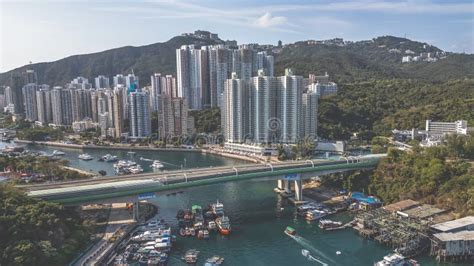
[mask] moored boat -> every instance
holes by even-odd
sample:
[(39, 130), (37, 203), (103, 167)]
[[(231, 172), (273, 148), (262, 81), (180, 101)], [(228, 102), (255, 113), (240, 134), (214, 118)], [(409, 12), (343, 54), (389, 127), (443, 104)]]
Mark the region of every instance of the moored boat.
[(217, 200), (217, 202), (213, 204), (212, 204), (211, 208), (212, 206), (212, 211), (215, 215), (219, 216), (223, 216), (224, 214), (224, 205)]
[(320, 210), (311, 210), (313, 211), (308, 211), (305, 217), (306, 220), (308, 221), (312, 221), (317, 220), (326, 216), (328, 213), (324, 211)]
[(65, 153), (61, 151), (57, 150), (53, 150), (52, 155), (55, 156), (61, 156), (65, 155)]
[(195, 264), (197, 262), (199, 253), (200, 252), (195, 249), (191, 249), (187, 251), (186, 251), (185, 255), (182, 258), (183, 261), (189, 264)]
[(319, 227), (322, 229), (336, 228), (341, 226), (344, 224), (341, 222), (329, 220), (325, 220), (321, 219), (319, 222)]
[(160, 169), (164, 168), (164, 165), (158, 160), (154, 160), (151, 166), (152, 168), (156, 169)]
[(118, 160), (117, 156), (111, 155), (112, 154), (107, 154), (101, 157), (100, 158), (99, 160), (101, 161), (108, 162), (114, 162), (118, 161)]
[(229, 218), (225, 216), (223, 216), (216, 219), (216, 224), (219, 231), (222, 235), (229, 235), (231, 231), (231, 227)]
[(407, 259), (402, 255), (398, 253), (392, 253), (394, 254), (389, 254), (385, 256), (384, 256), (383, 260), (374, 263), (374, 266), (419, 266), (418, 262), (414, 260), (410, 259)]
[(90, 155), (86, 153), (82, 154), (81, 154), (77, 157), (80, 159), (86, 161), (93, 160), (93, 157)]

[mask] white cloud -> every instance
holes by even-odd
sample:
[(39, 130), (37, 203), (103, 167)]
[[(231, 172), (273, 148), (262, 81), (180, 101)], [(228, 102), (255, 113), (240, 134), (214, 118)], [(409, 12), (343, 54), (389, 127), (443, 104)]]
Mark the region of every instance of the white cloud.
[(255, 20), (254, 25), (264, 28), (269, 28), (287, 25), (288, 21), (286, 17), (280, 16), (273, 16), (268, 12), (263, 15)]

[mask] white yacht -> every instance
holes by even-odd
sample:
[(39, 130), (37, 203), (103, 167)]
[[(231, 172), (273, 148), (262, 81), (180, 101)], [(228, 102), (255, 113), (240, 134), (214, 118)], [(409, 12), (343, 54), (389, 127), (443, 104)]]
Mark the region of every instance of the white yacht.
[(164, 165), (158, 160), (154, 160), (151, 166), (152, 168), (156, 169), (160, 169), (164, 168)]
[(53, 150), (52, 155), (55, 156), (61, 156), (65, 155), (65, 153), (61, 151), (57, 150)]
[(414, 260), (408, 260), (403, 256), (402, 255), (397, 253), (395, 253), (384, 256), (383, 260), (380, 261), (375, 263), (374, 266), (419, 266), (418, 262)]
[(93, 160), (93, 157), (90, 155), (86, 153), (79, 155), (78, 158), (85, 161)]
[(99, 159), (102, 161), (107, 162), (116, 162), (118, 160), (117, 156), (111, 155), (112, 154), (107, 154), (103, 156)]

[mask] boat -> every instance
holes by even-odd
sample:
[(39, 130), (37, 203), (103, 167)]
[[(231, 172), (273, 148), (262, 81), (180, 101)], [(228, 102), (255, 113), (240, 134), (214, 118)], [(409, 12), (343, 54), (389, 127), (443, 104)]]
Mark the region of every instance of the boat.
[(325, 220), (321, 219), (319, 222), (319, 226), (321, 229), (336, 228), (342, 226), (343, 224), (344, 223), (330, 220)]
[(97, 172), (101, 175), (104, 176), (108, 173), (104, 170), (101, 170)]
[(63, 156), (66, 154), (64, 152), (57, 150), (53, 150), (52, 155), (55, 156)]
[(81, 154), (77, 157), (80, 159), (86, 161), (93, 160), (93, 157), (90, 155), (86, 153), (82, 154)]
[(216, 219), (216, 224), (219, 231), (222, 235), (226, 235), (230, 234), (231, 228), (230, 221), (228, 217), (224, 216), (223, 216)]
[(134, 174), (138, 174), (143, 172), (144, 171), (142, 167), (139, 165), (134, 165), (136, 166), (132, 166), (126, 169), (126, 171), (127, 169), (129, 173)]
[(308, 211), (305, 217), (306, 220), (308, 221), (312, 221), (317, 220), (326, 216), (328, 213), (324, 211), (320, 210), (311, 210), (313, 211)]
[(216, 223), (213, 221), (209, 221), (208, 225), (208, 229), (211, 230), (215, 230), (216, 228)]
[(302, 248), (301, 252), (304, 257), (308, 257), (310, 254), (309, 250), (303, 249)]
[(111, 155), (112, 154), (107, 154), (101, 157), (100, 158), (99, 160), (101, 161), (108, 162), (116, 162), (118, 160), (117, 156)]
[(203, 230), (199, 230), (197, 236), (198, 239), (203, 239), (204, 238), (204, 234)]
[(203, 231), (203, 237), (204, 239), (208, 239), (209, 237), (209, 231), (205, 229)]
[(197, 262), (199, 253), (200, 252), (195, 249), (191, 249), (187, 251), (186, 251), (185, 255), (182, 258), (183, 261), (189, 264), (195, 264)]
[(384, 256), (383, 260), (374, 263), (374, 266), (419, 266), (418, 262), (414, 260), (410, 259), (408, 260), (402, 255), (398, 253), (394, 253)]
[(214, 204), (212, 204), (212, 211), (215, 215), (219, 216), (223, 216), (224, 214), (224, 205), (217, 200), (218, 201)]
[(164, 168), (164, 165), (158, 160), (154, 160), (151, 166), (152, 168), (156, 169), (160, 169)]
[(224, 258), (219, 256), (214, 255), (213, 257), (207, 259), (205, 264), (203, 265), (206, 266), (215, 266), (220, 265), (224, 262)]
[(296, 230), (293, 228), (289, 226), (287, 226), (284, 232), (286, 234), (290, 236), (292, 236), (296, 235)]

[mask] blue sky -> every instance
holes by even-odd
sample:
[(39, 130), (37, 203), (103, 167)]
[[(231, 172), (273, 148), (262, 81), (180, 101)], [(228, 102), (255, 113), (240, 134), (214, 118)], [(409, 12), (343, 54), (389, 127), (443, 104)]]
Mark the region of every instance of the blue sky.
[(30, 61), (35, 63), (56, 60), (70, 55), (96, 52), (127, 45), (139, 46), (164, 41), (180, 33), (203, 29), (218, 33), (222, 39), (234, 39), (241, 43), (255, 42), (276, 44), (279, 39), (286, 43), (301, 40), (341, 37), (348, 40), (362, 40), (384, 35), (394, 35), (430, 43), (448, 51), (474, 53), (474, 0), (439, 1), (435, 0), (410, 0), (400, 1), (378, 0), (339, 0), (253, 1), (196, 0), (104, 1), (95, 1), (59, 0), (52, 1), (32, 0), (28, 1), (16, 0), (12, 1), (0, 0), (0, 73), (26, 64)]

